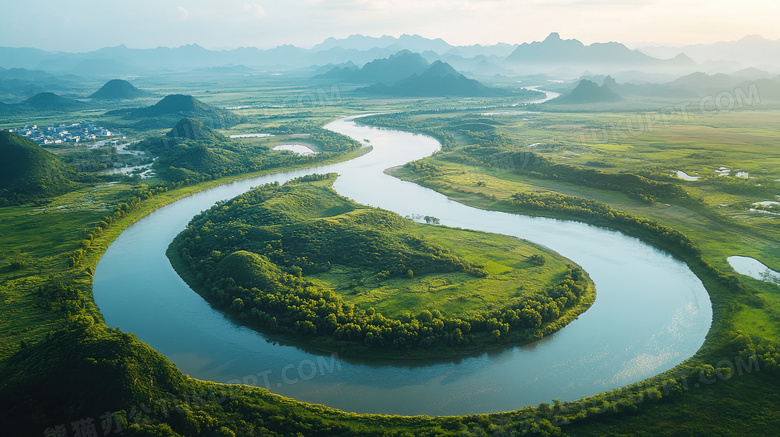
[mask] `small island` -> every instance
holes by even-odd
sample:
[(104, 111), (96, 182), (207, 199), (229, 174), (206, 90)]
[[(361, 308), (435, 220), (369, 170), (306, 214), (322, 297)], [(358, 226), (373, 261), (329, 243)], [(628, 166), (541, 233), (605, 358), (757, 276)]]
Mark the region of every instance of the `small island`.
[[(504, 345), (531, 342), (562, 328), (583, 312), (596, 300), (593, 283), (582, 269), (557, 253), (512, 237), (419, 223), (388, 211), (355, 203), (337, 194), (331, 187), (337, 175), (310, 175), (284, 184), (268, 184), (217, 205), (195, 217), (170, 245), (167, 254), (177, 272), (206, 300), (241, 322), (263, 332), (310, 347), (349, 356), (409, 358), (454, 356)], [(439, 220), (428, 216), (429, 224)]]

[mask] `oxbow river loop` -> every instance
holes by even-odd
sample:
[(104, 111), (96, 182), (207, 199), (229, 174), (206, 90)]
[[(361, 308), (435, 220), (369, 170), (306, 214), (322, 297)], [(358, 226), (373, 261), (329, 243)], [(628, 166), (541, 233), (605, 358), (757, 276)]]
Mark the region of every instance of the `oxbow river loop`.
[[(219, 382), (241, 382), (262, 387), (297, 400), (323, 404), (343, 410), (362, 413), (453, 415), (507, 411), (558, 399), (572, 400), (632, 383), (674, 367), (698, 351), (711, 324), (712, 310), (709, 297), (699, 279), (679, 260), (630, 236), (581, 223), (480, 210), (454, 202), (431, 190), (386, 175), (383, 170), (433, 154), (440, 146), (434, 139), (422, 135), (358, 125), (351, 117), (330, 123), (327, 128), (361, 141), (368, 139), (374, 150), (351, 161), (310, 169), (278, 173), (212, 188), (165, 206), (126, 229), (107, 249), (94, 274), (93, 294), (107, 324), (137, 335), (192, 377)], [(283, 344), (236, 323), (210, 306), (180, 279), (165, 256), (166, 248), (193, 216), (220, 200), (228, 199), (259, 185), (276, 181), (281, 183), (306, 174), (336, 172), (340, 175), (333, 187), (341, 194), (358, 202), (388, 209), (403, 215), (428, 215), (437, 217), (445, 225), (513, 235), (549, 247), (581, 265), (595, 282), (598, 295), (593, 306), (568, 326), (541, 341), (521, 347), (509, 347), (455, 359), (431, 360), (368, 360), (338, 359), (327, 353), (309, 352), (298, 346)]]

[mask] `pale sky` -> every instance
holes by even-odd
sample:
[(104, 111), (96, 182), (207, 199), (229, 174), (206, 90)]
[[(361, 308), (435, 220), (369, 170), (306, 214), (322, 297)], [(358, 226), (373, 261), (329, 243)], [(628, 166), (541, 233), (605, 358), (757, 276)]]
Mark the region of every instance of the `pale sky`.
[(650, 43), (676, 45), (735, 40), (755, 33), (772, 40), (780, 39), (780, 0), (643, 0), (629, 1), (607, 0), (388, 0), (113, 0), (0, 0), (3, 4), (0, 16), (0, 46), (41, 48), (45, 50), (86, 51), (123, 44), (133, 48), (172, 47), (193, 43), (212, 49), (248, 46), (268, 48), (287, 43), (308, 48), (331, 36), (342, 38), (356, 33), (370, 36), (416, 34), (431, 38), (441, 38), (453, 45), (520, 43), (543, 39), (551, 32), (559, 32), (563, 38), (575, 38), (585, 43), (617, 41), (633, 47)]

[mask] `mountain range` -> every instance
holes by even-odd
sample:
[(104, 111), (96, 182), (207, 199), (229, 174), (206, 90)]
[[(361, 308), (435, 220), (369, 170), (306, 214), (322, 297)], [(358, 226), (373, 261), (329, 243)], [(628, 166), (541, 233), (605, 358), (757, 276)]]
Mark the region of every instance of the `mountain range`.
[(633, 50), (617, 42), (585, 44), (575, 39), (564, 39), (557, 33), (552, 33), (544, 39), (532, 43), (456, 46), (439, 39), (430, 39), (417, 35), (385, 36), (377, 37), (354, 35), (342, 39), (330, 38), (311, 48), (284, 45), (269, 49), (242, 47), (230, 50), (209, 50), (195, 44), (173, 48), (133, 49), (122, 45), (81, 53), (49, 52), (37, 49), (0, 47), (0, 102), (16, 103), (42, 92), (53, 92), (70, 96), (85, 96), (94, 91), (94, 84), (109, 79), (156, 74), (181, 74), (223, 77), (230, 74), (236, 77), (267, 76), (284, 70), (286, 76), (310, 77), (367, 84), (392, 82), (403, 79), (402, 75), (382, 71), (380, 61), (401, 52), (412, 55), (406, 77), (417, 74), (436, 60), (444, 62), (466, 75), (483, 81), (492, 80), (493, 76), (532, 78), (546, 73), (546, 79), (575, 79), (589, 75), (610, 75), (622, 81), (663, 83), (697, 71), (710, 74), (723, 72), (749, 80), (768, 78), (780, 72), (780, 42), (753, 36), (736, 41), (676, 48), (654, 47)]
[(658, 59), (636, 50), (632, 50), (617, 42), (597, 43), (586, 45), (575, 39), (562, 39), (559, 34), (553, 32), (544, 41), (520, 44), (504, 61), (510, 65), (525, 71), (536, 72), (548, 72), (555, 69), (568, 68), (597, 69), (601, 70), (608, 69), (637, 69), (663, 71), (673, 71), (690, 69), (696, 66), (695, 62), (681, 52), (671, 59)]
[(639, 50), (652, 56), (666, 57), (673, 53), (685, 53), (698, 63), (721, 67), (727, 70), (734, 70), (752, 66), (762, 68), (776, 69), (780, 67), (780, 40), (769, 40), (758, 35), (748, 35), (736, 41), (726, 41), (709, 44), (686, 45), (681, 47), (659, 46), (648, 46), (640, 47)]
[(382, 82), (387, 84), (404, 79), (414, 74), (421, 74), (430, 66), (429, 62), (418, 53), (413, 53), (408, 50), (403, 50), (386, 58), (376, 59), (367, 63), (361, 68), (359, 68), (353, 64), (341, 67), (337, 66), (325, 73), (314, 77), (337, 79), (343, 81), (370, 83), (378, 83)]
[(177, 48), (132, 49), (123, 45), (82, 53), (47, 52), (37, 49), (0, 47), (0, 67), (36, 69), (58, 74), (71, 73), (94, 77), (116, 76), (120, 73), (131, 74), (158, 71), (188, 71), (212, 67), (228, 67), (243, 66), (266, 69), (292, 69), (309, 68), (314, 65), (351, 63), (362, 65), (376, 59), (385, 58), (402, 50), (418, 53), (428, 61), (442, 60), (461, 70), (492, 74), (504, 72), (511, 74), (512, 68), (526, 74), (529, 65), (540, 64), (546, 66), (573, 63), (575, 67), (602, 66), (612, 68), (644, 67), (671, 68), (690, 68), (694, 63), (683, 54), (668, 60), (658, 59), (615, 42), (585, 45), (574, 39), (561, 39), (557, 33), (552, 33), (545, 40), (517, 45), (506, 44), (461, 46), (453, 46), (440, 39), (430, 39), (415, 35), (372, 37), (354, 35), (344, 39), (330, 38), (310, 49), (284, 45), (269, 49), (243, 47), (230, 50), (208, 50), (196, 44), (185, 45)]

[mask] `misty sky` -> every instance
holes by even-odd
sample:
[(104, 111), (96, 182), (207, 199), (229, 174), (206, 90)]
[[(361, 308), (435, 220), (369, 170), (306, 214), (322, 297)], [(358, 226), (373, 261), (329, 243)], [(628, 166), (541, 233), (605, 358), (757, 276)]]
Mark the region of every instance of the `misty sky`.
[(0, 17), (0, 46), (41, 48), (47, 50), (84, 51), (122, 44), (135, 48), (172, 47), (193, 43), (212, 49), (248, 46), (267, 48), (283, 44), (311, 47), (330, 36), (341, 38), (357, 33), (371, 36), (417, 34), (430, 38), (440, 37), (454, 45), (517, 43), (540, 40), (555, 30), (564, 38), (576, 38), (585, 43), (619, 41), (633, 47), (650, 43), (677, 45), (735, 40), (747, 35), (758, 34), (770, 39), (780, 39), (780, 3), (776, 0), (640, 0), (632, 1), (598, 0), (223, 0), (31, 0), (19, 1), (4, 0)]

